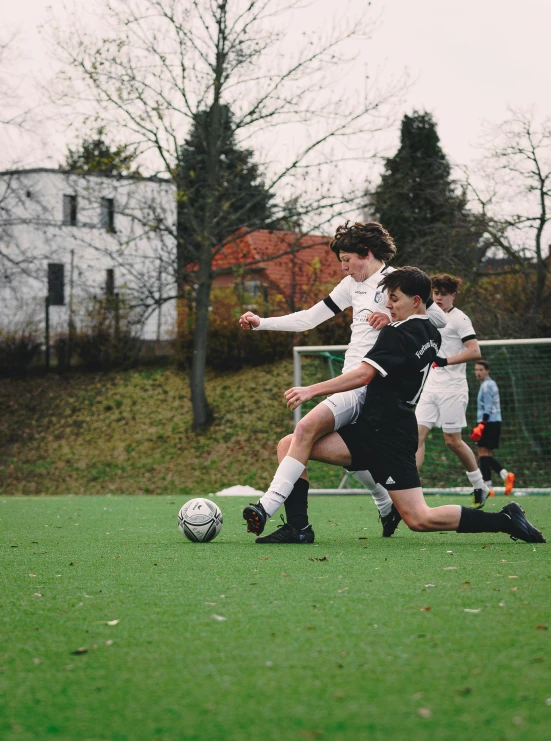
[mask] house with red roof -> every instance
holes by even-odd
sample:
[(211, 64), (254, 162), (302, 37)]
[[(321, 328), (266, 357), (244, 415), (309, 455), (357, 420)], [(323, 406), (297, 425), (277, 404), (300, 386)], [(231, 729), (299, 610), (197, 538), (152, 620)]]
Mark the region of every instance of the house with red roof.
[(310, 234), (302, 235), (291, 231), (259, 230), (248, 232), (243, 228), (242, 234), (227, 243), (213, 259), (214, 272), (223, 271), (215, 278), (214, 287), (222, 288), (232, 286), (239, 280), (243, 291), (252, 297), (263, 296), (267, 301), (276, 296), (285, 303), (290, 311), (306, 308), (336, 285), (342, 278), (341, 264), (329, 248), (330, 237)]

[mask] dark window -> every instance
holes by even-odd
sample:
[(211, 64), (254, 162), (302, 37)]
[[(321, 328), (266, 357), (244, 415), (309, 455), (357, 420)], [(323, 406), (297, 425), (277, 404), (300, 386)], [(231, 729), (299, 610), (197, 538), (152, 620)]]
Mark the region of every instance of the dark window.
[(114, 232), (115, 222), (114, 199), (110, 198), (101, 198), (101, 227)]
[(74, 195), (63, 195), (63, 224), (67, 225), (76, 226), (77, 224), (77, 197)]

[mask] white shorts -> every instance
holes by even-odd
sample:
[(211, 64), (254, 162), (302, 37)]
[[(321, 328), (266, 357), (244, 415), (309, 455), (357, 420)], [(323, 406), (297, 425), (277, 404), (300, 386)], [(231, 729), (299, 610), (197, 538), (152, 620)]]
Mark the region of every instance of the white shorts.
[(338, 430), (345, 425), (355, 423), (365, 400), (367, 386), (360, 388), (334, 394), (321, 402), (327, 406), (332, 412), (335, 418), (335, 423), (334, 430)]
[(430, 429), (434, 426), (441, 427), (443, 432), (452, 433), (458, 432), (467, 425), (465, 412), (468, 404), (468, 392), (451, 390), (442, 392), (423, 392), (416, 408), (417, 423)]

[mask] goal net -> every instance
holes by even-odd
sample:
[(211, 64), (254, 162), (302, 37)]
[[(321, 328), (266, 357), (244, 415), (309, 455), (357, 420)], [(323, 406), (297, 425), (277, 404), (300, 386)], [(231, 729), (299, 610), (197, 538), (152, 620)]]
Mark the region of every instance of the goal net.
[[(531, 340), (495, 340), (479, 341), (483, 358), (489, 361), (492, 377), (499, 386), (503, 419), (500, 446), (495, 455), (501, 464), (516, 475), (514, 494), (551, 494), (551, 338)], [(445, 447), (441, 428), (433, 428), (426, 441), (426, 453), (421, 475), (424, 493), (437, 494), (471, 494), (464, 470), (456, 455)], [(307, 385), (331, 378), (341, 373), (346, 345), (336, 346), (300, 346), (294, 348), (294, 386)], [(311, 484), (310, 494), (365, 494), (365, 490), (341, 468), (312, 461), (309, 466)], [(467, 410), (467, 427), (463, 431), (463, 438), (476, 452), (476, 445), (470, 441), (470, 432), (476, 423), (478, 384), (474, 372), (474, 363), (468, 363), (469, 404)], [(295, 425), (320, 399), (301, 405), (295, 412)], [(497, 474), (493, 474), (494, 485), (502, 483)], [(494, 486), (496, 494), (503, 492), (503, 486)]]

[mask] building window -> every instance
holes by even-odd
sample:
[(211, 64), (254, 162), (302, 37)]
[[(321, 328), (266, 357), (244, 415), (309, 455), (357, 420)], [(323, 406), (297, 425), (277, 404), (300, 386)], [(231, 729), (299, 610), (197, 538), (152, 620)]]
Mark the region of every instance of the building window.
[(115, 221), (114, 198), (101, 198), (101, 227), (106, 229), (109, 231), (115, 231)]
[(264, 292), (263, 287), (261, 282), (256, 280), (244, 281), (244, 291), (246, 295), (250, 298), (256, 298), (262, 296)]
[(77, 196), (73, 195), (63, 195), (63, 224), (66, 225), (77, 226)]

